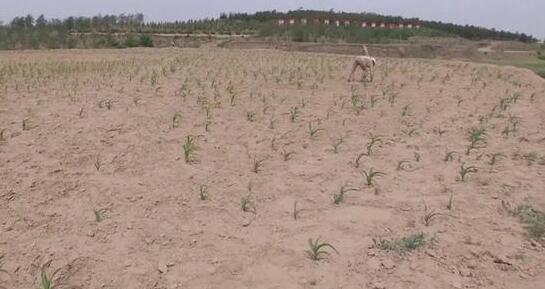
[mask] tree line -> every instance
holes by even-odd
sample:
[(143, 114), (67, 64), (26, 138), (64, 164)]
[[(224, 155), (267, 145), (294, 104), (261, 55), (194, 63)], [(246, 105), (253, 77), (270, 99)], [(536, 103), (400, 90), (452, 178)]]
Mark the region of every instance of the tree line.
[[(417, 18), (404, 18), (397, 16), (388, 16), (371, 13), (350, 13), (330, 11), (304, 10), (300, 9), (288, 12), (266, 11), (252, 13), (222, 13), (219, 17), (195, 20), (161, 22), (145, 21), (143, 14), (100, 15), (89, 17), (68, 17), (64, 19), (46, 19), (43, 14), (36, 18), (31, 15), (13, 18), (9, 23), (0, 24), (0, 49), (43, 48), (87, 48), (153, 46), (153, 40), (150, 34), (157, 33), (174, 34), (245, 34), (269, 37), (279, 37), (295, 41), (334, 41), (357, 42), (384, 42), (408, 39), (413, 36), (457, 36), (475, 40), (489, 39), (498, 40), (513, 40), (525, 42), (537, 42), (533, 36), (522, 33), (516, 33), (467, 25), (460, 25), (431, 21), (424, 21)], [(362, 29), (356, 24), (361, 21), (396, 24), (403, 23), (420, 24), (422, 29)], [(322, 25), (313, 25), (313, 19), (349, 20), (355, 24), (348, 26)], [(308, 19), (309, 25), (277, 26), (277, 20), (282, 18), (287, 19)]]

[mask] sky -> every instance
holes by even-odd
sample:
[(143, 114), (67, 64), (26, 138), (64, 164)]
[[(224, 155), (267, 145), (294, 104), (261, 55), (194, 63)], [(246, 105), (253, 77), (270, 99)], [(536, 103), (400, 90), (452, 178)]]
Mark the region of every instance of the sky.
[(37, 16), (43, 14), (48, 18), (64, 18), (70, 16), (91, 16), (99, 14), (144, 13), (146, 20), (183, 20), (210, 17), (218, 17), (221, 12), (251, 12), (275, 9), (279, 11), (295, 10), (299, 8), (342, 11), (349, 12), (372, 12), (389, 15), (411, 17), (418, 17), (425, 20), (436, 20), (461, 24), (469, 24), (531, 34), (540, 39), (545, 39), (545, 0), (393, 0), (305, 0), (301, 1), (291, 0), (256, 0), (252, 1), (244, 0), (0, 0), (0, 21), (7, 23), (15, 16), (30, 14)]

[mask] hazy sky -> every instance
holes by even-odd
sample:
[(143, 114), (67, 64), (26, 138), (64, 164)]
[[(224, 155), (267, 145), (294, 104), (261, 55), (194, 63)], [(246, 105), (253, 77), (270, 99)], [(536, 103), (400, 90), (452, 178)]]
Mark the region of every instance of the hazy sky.
[(515, 32), (522, 32), (529, 33), (541, 39), (545, 38), (545, 0), (409, 0), (306, 0), (302, 1), (286, 0), (251, 1), (245, 0), (0, 0), (0, 20), (6, 22), (15, 16), (29, 14), (38, 15), (44, 13), (46, 17), (89, 16), (99, 14), (113, 14), (143, 12), (147, 20), (183, 20), (192, 18), (217, 17), (220, 12), (250, 12), (275, 9), (282, 11), (303, 7), (307, 9), (323, 9), (328, 10), (332, 8), (338, 11), (357, 12), (366, 11), (392, 15), (396, 15), (463, 24), (473, 24), (492, 28), (505, 29)]

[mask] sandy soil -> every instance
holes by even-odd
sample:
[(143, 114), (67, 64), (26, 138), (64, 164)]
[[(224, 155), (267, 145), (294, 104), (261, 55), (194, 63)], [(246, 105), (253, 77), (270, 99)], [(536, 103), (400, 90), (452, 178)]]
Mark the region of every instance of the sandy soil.
[[(59, 269), (53, 280), (60, 288), (283, 288), (431, 288), (539, 288), (545, 284), (545, 250), (543, 239), (531, 239), (520, 220), (512, 214), (514, 208), (525, 203), (537, 209), (545, 209), (545, 81), (527, 70), (447, 61), (379, 58), (373, 82), (346, 83), (352, 57), (258, 50), (199, 49), (147, 49), (83, 51), (0, 52), (0, 128), (3, 132), (0, 147), (0, 288), (37, 288), (41, 269), (48, 275)], [(316, 262), (307, 255), (309, 237), (329, 243), (339, 250)], [(485, 128), (486, 138), (466, 155), (470, 128)], [(421, 232), (424, 237), (412, 252), (395, 241)], [(186, 163), (183, 148), (187, 136), (193, 136), (196, 150)], [(383, 173), (368, 185), (362, 173), (372, 169)], [(373, 134), (379, 138), (370, 155), (362, 155)], [(459, 173), (461, 165), (478, 169), (461, 181)], [(336, 205), (333, 198), (344, 187), (350, 189)], [(426, 211), (439, 213), (426, 224), (423, 218)], [(246, 212), (242, 209), (241, 200), (247, 200)], [(200, 188), (208, 190), (201, 201)], [(309, 126), (316, 130), (311, 138)]]

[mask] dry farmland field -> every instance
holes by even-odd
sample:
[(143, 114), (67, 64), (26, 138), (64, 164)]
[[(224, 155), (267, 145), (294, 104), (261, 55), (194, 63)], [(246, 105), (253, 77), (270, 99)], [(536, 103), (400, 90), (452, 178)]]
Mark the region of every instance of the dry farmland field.
[(45, 288), (49, 280), (56, 289), (293, 288), (383, 289), (464, 288), (543, 289), (545, 276), (545, 81), (526, 69), (451, 61), (379, 58), (373, 81), (346, 83), (352, 60), (350, 56), (255, 50), (232, 50), (215, 48), (185, 49), (158, 49), (25, 51), (0, 53), (0, 289)]

